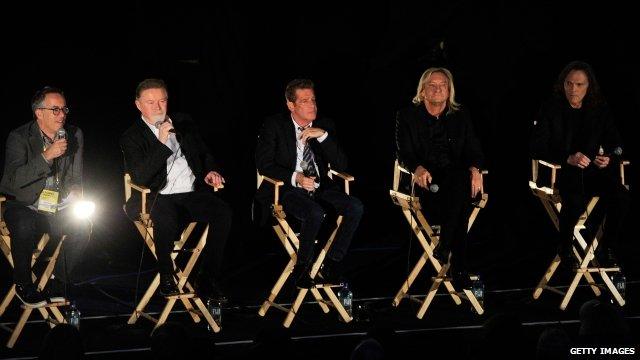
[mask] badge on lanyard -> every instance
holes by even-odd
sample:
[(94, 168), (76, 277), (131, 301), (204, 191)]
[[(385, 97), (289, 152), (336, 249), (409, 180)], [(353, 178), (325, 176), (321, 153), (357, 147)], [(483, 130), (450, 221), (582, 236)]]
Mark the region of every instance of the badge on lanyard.
[(52, 189), (44, 189), (41, 193), (38, 202), (38, 210), (41, 211), (52, 214), (55, 214), (57, 210), (59, 197), (59, 192)]

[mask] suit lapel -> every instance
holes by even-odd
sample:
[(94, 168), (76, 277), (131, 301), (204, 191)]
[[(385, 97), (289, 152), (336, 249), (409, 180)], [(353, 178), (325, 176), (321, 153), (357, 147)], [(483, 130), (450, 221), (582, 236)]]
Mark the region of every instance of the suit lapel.
[(295, 170), (297, 157), (296, 136), (295, 127), (292, 120), (289, 116), (285, 115), (282, 122), (283, 128), (285, 135), (284, 137), (287, 149), (287, 153), (289, 157), (288, 161)]

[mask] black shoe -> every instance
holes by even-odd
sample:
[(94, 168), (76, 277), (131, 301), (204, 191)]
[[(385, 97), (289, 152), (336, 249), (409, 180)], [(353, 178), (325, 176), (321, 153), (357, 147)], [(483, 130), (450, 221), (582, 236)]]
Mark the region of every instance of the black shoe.
[(296, 264), (290, 276), (294, 279), (295, 286), (300, 289), (308, 289), (315, 286), (315, 281), (310, 277), (308, 264)]
[(472, 286), (472, 282), (470, 278), (470, 276), (468, 272), (464, 270), (459, 270), (457, 271), (452, 271), (452, 279), (454, 287), (455, 287), (461, 290), (471, 290)]
[(606, 248), (597, 253), (597, 258), (598, 262), (601, 267), (616, 267), (620, 266), (618, 261), (614, 253), (611, 248)]
[(450, 251), (450, 249), (442, 244), (439, 244), (435, 249), (433, 252), (433, 257), (442, 265), (449, 263)]
[(65, 287), (65, 283), (61, 281), (56, 278), (49, 281), (46, 287), (43, 292), (43, 295), (49, 303), (56, 303), (63, 302), (67, 301), (65, 294), (66, 294)]
[(214, 280), (214, 277), (203, 272), (199, 274), (194, 284), (195, 289), (197, 294), (202, 298), (208, 298), (221, 303), (228, 303), (228, 297), (219, 282)]
[(24, 303), (26, 307), (32, 308), (36, 308), (44, 306), (48, 303), (46, 300), (33, 283), (16, 283), (16, 294), (19, 299)]
[(341, 283), (341, 262), (336, 261), (329, 258), (325, 258), (323, 265), (320, 270), (320, 274), (322, 277), (324, 283), (327, 284), (337, 285)]
[(175, 296), (181, 294), (178, 288), (172, 275), (170, 274), (160, 274), (159, 295), (166, 297)]

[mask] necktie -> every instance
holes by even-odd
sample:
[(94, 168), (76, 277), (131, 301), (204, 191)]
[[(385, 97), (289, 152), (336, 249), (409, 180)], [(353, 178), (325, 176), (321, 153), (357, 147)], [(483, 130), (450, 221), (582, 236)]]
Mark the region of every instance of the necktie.
[[(313, 151), (312, 151), (311, 147), (308, 142), (304, 144), (303, 155), (301, 166), (305, 176), (310, 177), (316, 177), (316, 181), (319, 182), (317, 175), (315, 164)], [(301, 131), (305, 129), (302, 127), (297, 128)]]

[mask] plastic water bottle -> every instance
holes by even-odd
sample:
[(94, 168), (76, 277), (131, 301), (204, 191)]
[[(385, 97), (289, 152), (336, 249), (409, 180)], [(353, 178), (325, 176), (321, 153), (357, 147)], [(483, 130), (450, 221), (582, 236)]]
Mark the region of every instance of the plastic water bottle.
[[(212, 316), (212, 317), (219, 327), (220, 325), (221, 327), (222, 311), (221, 302), (217, 300), (213, 299), (208, 299), (207, 302), (207, 306), (208, 310)], [(208, 325), (208, 329), (209, 331), (213, 331), (213, 330), (210, 325)]]
[[(349, 317), (353, 317), (353, 294), (349, 287), (348, 283), (346, 281), (341, 288), (338, 293), (338, 298), (341, 304), (344, 308), (349, 316)], [(342, 322), (343, 320), (341, 317), (340, 319)]]
[(476, 275), (473, 277), (472, 284), (472, 292), (482, 307), (484, 303), (484, 299), (485, 289), (484, 284), (481, 279), (480, 275)]
[(66, 319), (67, 323), (75, 327), (79, 330), (80, 330), (80, 324), (81, 314), (77, 307), (75, 302), (72, 302), (66, 314)]
[(613, 284), (624, 300), (625, 297), (626, 285), (626, 279), (625, 275), (621, 272), (616, 272), (611, 275), (611, 279), (613, 283)]

